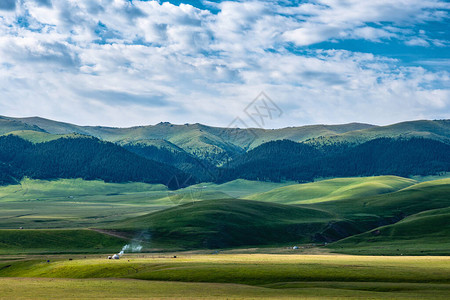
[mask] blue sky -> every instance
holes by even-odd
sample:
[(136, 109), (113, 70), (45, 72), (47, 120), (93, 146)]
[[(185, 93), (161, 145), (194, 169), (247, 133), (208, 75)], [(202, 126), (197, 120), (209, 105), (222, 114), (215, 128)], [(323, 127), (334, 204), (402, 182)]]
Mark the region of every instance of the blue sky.
[(390, 0), (226, 1), (34, 0), (1, 0), (0, 5), (0, 114), (10, 116), (38, 116), (85, 125), (127, 126), (153, 124), (163, 121), (180, 124), (196, 122), (225, 127), (237, 117), (253, 126), (244, 109), (263, 90), (284, 113), (264, 124), (267, 128), (323, 123), (331, 124), (354, 122), (363, 122), (383, 125), (407, 120), (450, 118), (450, 2), (437, 0)]

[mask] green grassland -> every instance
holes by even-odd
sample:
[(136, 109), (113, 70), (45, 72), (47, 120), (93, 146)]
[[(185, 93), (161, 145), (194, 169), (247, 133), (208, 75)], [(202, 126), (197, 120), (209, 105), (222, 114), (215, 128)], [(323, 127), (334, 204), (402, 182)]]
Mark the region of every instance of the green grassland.
[(86, 227), (116, 221), (127, 217), (136, 216), (173, 205), (169, 203), (160, 203), (156, 201), (167, 196), (167, 187), (157, 184), (133, 183), (120, 184), (106, 183), (102, 181), (87, 181), (79, 179), (63, 179), (52, 181), (24, 179), (20, 184), (0, 187), (0, 228), (64, 228)]
[(0, 262), (0, 296), (5, 297), (43, 297), (50, 295), (55, 298), (80, 297), (147, 298), (152, 297), (197, 298), (202, 297), (213, 298), (298, 298), (305, 297), (313, 299), (328, 298), (343, 299), (349, 297), (363, 299), (422, 299), (426, 298), (447, 299), (450, 291), (450, 259), (446, 257), (384, 257), (329, 255), (222, 255), (184, 255), (180, 253), (176, 258), (149, 256), (145, 258), (129, 255), (124, 256), (122, 260), (113, 260), (89, 258), (77, 258), (70, 261), (66, 258), (52, 259), (50, 263), (43, 259), (29, 259), (5, 261)]
[(249, 200), (227, 199), (208, 200), (186, 204), (161, 211), (115, 223), (111, 228), (119, 230), (132, 231), (149, 230), (152, 234), (152, 242), (170, 247), (178, 247), (182, 249), (197, 248), (220, 248), (245, 245), (260, 245), (271, 244), (275, 241), (282, 243), (297, 241), (302, 242), (309, 242), (311, 233), (317, 232), (335, 217), (332, 213), (312, 208), (290, 206)]
[(257, 191), (265, 191), (284, 185), (280, 183), (270, 183), (242, 180), (238, 180), (219, 185), (208, 183), (190, 187), (176, 191), (168, 191), (166, 186), (158, 184), (134, 183), (117, 184), (113, 183), (107, 183), (98, 180), (90, 181), (79, 179), (63, 179), (51, 181), (43, 180), (35, 180), (24, 178), (18, 185), (0, 186), (0, 228), (6, 228), (10, 229), (22, 227), (29, 228), (71, 228), (97, 226), (167, 208), (184, 203), (208, 199), (225, 199), (247, 194)]
[[(0, 188), (0, 294), (0, 299), (135, 298), (190, 298), (249, 299), (262, 298), (349, 299), (448, 299), (450, 295), (450, 257), (437, 255), (450, 255), (450, 178), (418, 183), (414, 180), (392, 176), (378, 177), (334, 179), (305, 184), (251, 182), (239, 180), (219, 185), (206, 183), (177, 191), (168, 191), (165, 186), (139, 183), (111, 184), (100, 181), (68, 180), (45, 181), (26, 179), (19, 184)], [(144, 253), (127, 253), (119, 260), (108, 260), (105, 253), (116, 253), (142, 232), (149, 236), (139, 241), (144, 247)], [(351, 236), (329, 244), (310, 244), (315, 236), (336, 237), (340, 234)], [(162, 253), (157, 251), (176, 251), (200, 248), (204, 250)], [(292, 245), (300, 245), (302, 249), (292, 249)], [(86, 227), (103, 228), (94, 230)]]
[(437, 255), (441, 254), (448, 255), (450, 247), (450, 208), (436, 209), (412, 215), (394, 224), (377, 228), (369, 232), (353, 236), (342, 240), (332, 244), (329, 247), (343, 253), (364, 254), (403, 255), (415, 254), (428, 255), (432, 254)]
[(119, 250), (126, 244), (127, 240), (99, 233), (95, 231), (83, 229), (69, 230), (64, 229), (60, 230), (7, 230), (2, 229), (0, 232), (0, 254), (7, 253), (21, 254), (26, 253), (104, 253), (110, 251), (115, 252)]
[(14, 135), (22, 138), (33, 143), (40, 143), (52, 141), (60, 138), (69, 137), (74, 137), (77, 135), (73, 134), (66, 134), (62, 135), (51, 134), (44, 132), (37, 131), (31, 130), (20, 130), (16, 131), (12, 131), (2, 135)]
[[(305, 184), (291, 185), (279, 188), (280, 184), (238, 180), (220, 185), (204, 184), (177, 191), (168, 191), (164, 186), (139, 183), (113, 184), (97, 181), (69, 180), (43, 181), (26, 179), (20, 184), (0, 188), (0, 229), (39, 229), (100, 228), (118, 231), (124, 236), (131, 237), (145, 230), (152, 233), (151, 244), (144, 244), (145, 250), (161, 249), (225, 248), (249, 245), (272, 246), (329, 242), (351, 236), (359, 239), (335, 244), (333, 251), (346, 253), (387, 254), (449, 254), (449, 235), (444, 232), (439, 235), (425, 234), (416, 238), (417, 243), (407, 251), (400, 252), (396, 249), (405, 249), (408, 243), (414, 244), (414, 234), (405, 235), (405, 230), (401, 233), (384, 235), (384, 228), (377, 244), (372, 242), (373, 238), (370, 233), (358, 235), (397, 222), (406, 217), (402, 222), (390, 226), (399, 226), (417, 214), (450, 207), (450, 178), (415, 184), (413, 180), (391, 176), (337, 179)], [(276, 190), (285, 190), (292, 195), (307, 195), (316, 199), (312, 201), (304, 200), (295, 205), (279, 204), (289, 200), (289, 196), (279, 192), (282, 201), (273, 197), (273, 202), (236, 199), (230, 195), (245, 195), (252, 191), (270, 190), (273, 186)], [(34, 253), (49, 252), (58, 247), (50, 243), (40, 246), (23, 245), (19, 246)], [(432, 228), (436, 219), (446, 220), (441, 216), (421, 217), (421, 228), (426, 224)], [(10, 244), (11, 240), (4, 238), (0, 231), (0, 243)], [(3, 253), (14, 253), (15, 247), (5, 247)], [(83, 248), (71, 247), (79, 251), (92, 252)], [(269, 191), (258, 195), (276, 195)], [(56, 240), (59, 233), (54, 231)], [(386, 192), (387, 188), (395, 192)], [(359, 195), (352, 197), (352, 192)]]
[(363, 143), (367, 141), (381, 137), (402, 138), (420, 137), (425, 138), (438, 140), (447, 143), (450, 141), (449, 129), (450, 123), (448, 120), (416, 120), (418, 121), (403, 122), (386, 126), (380, 126), (359, 130), (350, 131), (337, 135), (331, 135), (310, 140), (311, 143), (327, 144), (343, 142), (356, 143)]
[(338, 214), (346, 217), (355, 216), (362, 214), (384, 216), (386, 217), (398, 215), (408, 216), (431, 209), (445, 208), (450, 206), (450, 179), (442, 179), (435, 181), (420, 183), (395, 192), (367, 197), (363, 197), (355, 199), (347, 199), (336, 201), (330, 201), (311, 204), (311, 206), (325, 210), (331, 210)]
[[(191, 191), (196, 189), (198, 190), (207, 191), (211, 190), (214, 191), (221, 192), (235, 198), (246, 198), (246, 196), (256, 193), (260, 193), (267, 192), (280, 187), (288, 186), (293, 184), (293, 182), (273, 182), (253, 181), (242, 179), (237, 179), (232, 181), (231, 181), (220, 184), (210, 183), (203, 183), (192, 186), (184, 190)], [(177, 192), (183, 192), (183, 189), (182, 189)]]
[(275, 202), (286, 204), (301, 204), (321, 202), (337, 200), (360, 198), (379, 194), (390, 193), (410, 186), (418, 182), (414, 180), (396, 176), (377, 176), (373, 177), (338, 178), (303, 184), (296, 184), (278, 188), (267, 192), (250, 195), (244, 198), (261, 201)]
[(17, 131), (26, 130), (30, 130), (34, 131), (43, 132), (44, 130), (35, 126), (35, 125), (30, 124), (26, 124), (20, 121), (16, 120), (12, 120), (8, 118), (0, 116), (0, 135), (6, 134), (10, 132)]
[[(405, 222), (418, 214), (437, 209), (444, 209), (450, 207), (450, 179), (445, 179), (413, 185), (411, 181), (405, 180), (407, 184), (396, 178), (401, 184), (395, 192), (370, 196), (351, 197), (339, 200), (308, 203), (296, 206), (250, 200), (227, 199), (203, 201), (184, 205), (115, 223), (111, 228), (129, 230), (148, 229), (154, 233), (154, 242), (161, 243), (167, 247), (170, 245), (182, 248), (218, 248), (248, 245), (264, 245), (290, 243), (328, 242), (369, 231), (381, 226), (398, 222), (406, 217)], [(420, 238), (416, 235), (417, 241), (421, 246), (412, 247), (404, 253), (415, 255), (423, 255), (424, 251), (430, 254), (450, 254), (449, 249), (450, 236), (445, 232), (438, 235), (424, 233)], [(409, 237), (405, 235), (408, 231), (404, 230), (391, 238), (392, 246), (385, 253), (400, 255), (396, 250), (400, 239), (409, 240), (409, 243), (414, 243), (414, 231), (410, 231)], [(437, 219), (444, 223), (446, 219), (442, 214), (437, 217), (421, 218), (421, 228), (441, 226)], [(334, 251), (350, 251), (354, 244), (349, 241), (344, 248), (336, 247)], [(381, 250), (374, 250), (373, 254), (384, 254)], [(439, 246), (432, 252), (433, 244)]]

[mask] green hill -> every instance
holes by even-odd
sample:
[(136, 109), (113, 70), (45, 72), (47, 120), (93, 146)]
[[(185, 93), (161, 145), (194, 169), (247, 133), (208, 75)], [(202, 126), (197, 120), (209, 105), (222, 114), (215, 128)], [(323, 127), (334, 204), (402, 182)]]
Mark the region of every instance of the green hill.
[(439, 180), (422, 183), (391, 193), (386, 194), (347, 200), (323, 202), (310, 205), (318, 208), (334, 212), (343, 216), (352, 216), (360, 214), (372, 214), (381, 216), (390, 217), (397, 215), (409, 216), (421, 212), (434, 209), (445, 208), (450, 206), (450, 179)]
[(144, 192), (157, 191), (167, 191), (167, 187), (161, 184), (152, 184), (133, 182), (123, 184), (117, 183), (106, 183), (100, 180), (87, 181), (80, 178), (76, 179), (42, 180), (36, 180), (28, 178), (24, 178), (20, 183), (16, 185), (0, 186), (0, 199), (9, 201), (42, 198), (52, 199), (50, 198), (71, 197), (76, 198), (88, 195), (102, 196)]
[(303, 143), (298, 143), (287, 140), (269, 142), (249, 151), (235, 159), (222, 170), (220, 180), (225, 181), (238, 178), (244, 178), (250, 180), (257, 180), (274, 181), (291, 180), (301, 182), (309, 182), (317, 178), (334, 178), (383, 175), (393, 175), (407, 177), (414, 175), (430, 175), (450, 171), (450, 144), (430, 139), (417, 138), (405, 139), (379, 138), (358, 145), (336, 144), (318, 147)]
[[(450, 120), (426, 120), (406, 122), (385, 126), (375, 126), (367, 124), (354, 123), (338, 125), (313, 125), (275, 129), (247, 128), (224, 128), (195, 124), (178, 125), (162, 122), (155, 125), (119, 128), (96, 126), (82, 126), (35, 117), (27, 118), (15, 118), (1, 117), (5, 127), (0, 129), (0, 134), (13, 131), (24, 138), (33, 142), (39, 142), (53, 140), (63, 135), (76, 133), (96, 137), (102, 140), (117, 143), (140, 156), (176, 167), (202, 181), (227, 181), (239, 178), (277, 181), (284, 180), (309, 181), (318, 177), (339, 177), (381, 175), (391, 174), (400, 176), (421, 175), (429, 175), (448, 170), (448, 163), (433, 157), (429, 158), (419, 151), (409, 149), (397, 158), (388, 152), (384, 157), (378, 153), (373, 156), (374, 148), (380, 147), (378, 152), (393, 148), (388, 145), (381, 147), (377, 144), (369, 145), (358, 150), (352, 149), (351, 158), (342, 157), (342, 166), (337, 163), (339, 157), (331, 156), (324, 164), (317, 167), (308, 165), (310, 161), (315, 165), (317, 158), (309, 156), (279, 168), (278, 161), (274, 161), (276, 167), (260, 174), (254, 169), (263, 164), (268, 163), (279, 158), (289, 161), (285, 154), (254, 165), (246, 165), (234, 172), (216, 170), (215, 166), (225, 166), (243, 156), (245, 161), (251, 159), (256, 152), (246, 156), (242, 155), (269, 142), (285, 140), (296, 142), (306, 142), (321, 149), (326, 145), (334, 147), (341, 146), (341, 152), (346, 153), (346, 147), (355, 146), (381, 138), (422, 138), (435, 140), (448, 144), (450, 140)], [(419, 162), (416, 167), (404, 162), (410, 156), (423, 156), (425, 162)], [(362, 154), (354, 151), (365, 153), (369, 151), (368, 157), (362, 157), (363, 161), (359, 161), (352, 167), (352, 159)], [(34, 134), (30, 132), (16, 132), (20, 130), (46, 131), (48, 134)], [(366, 165), (375, 164), (373, 170)], [(313, 174), (315, 170), (321, 170), (320, 174)], [(423, 147), (435, 147), (425, 143)], [(338, 149), (331, 149), (329, 154)], [(350, 164), (350, 171), (345, 168)], [(320, 157), (321, 162), (327, 158)], [(293, 166), (291, 171), (287, 166)], [(8, 177), (3, 176), (7, 182)], [(431, 153), (426, 149), (425, 153)]]
[(67, 134), (76, 133), (93, 136), (107, 141), (118, 142), (130, 142), (146, 140), (165, 140), (200, 158), (219, 163), (224, 154), (228, 156), (233, 156), (266, 142), (274, 140), (289, 139), (295, 141), (303, 141), (316, 137), (340, 134), (350, 131), (370, 128), (374, 125), (355, 123), (336, 125), (315, 125), (285, 128), (273, 130), (255, 128), (249, 129), (212, 127), (200, 124), (191, 124), (177, 125), (164, 122), (154, 125), (125, 128), (116, 128), (97, 126), (82, 126), (35, 117), (25, 118), (3, 118), (30, 126), (37, 126), (51, 134)]
[(21, 130), (17, 131), (13, 131), (3, 134), (4, 135), (14, 135), (19, 137), (25, 140), (29, 141), (33, 143), (42, 143), (51, 141), (56, 140), (62, 138), (76, 138), (78, 134), (49, 134), (49, 133), (32, 130)]
[[(372, 230), (377, 227), (397, 222), (406, 217), (434, 209), (450, 207), (450, 179), (445, 179), (434, 182), (412, 185), (414, 181), (402, 178), (390, 177), (381, 177), (374, 181), (375, 188), (372, 192), (377, 192), (380, 182), (391, 183), (390, 187), (398, 191), (367, 197), (368, 189), (359, 187), (371, 182), (367, 178), (354, 179), (358, 182), (341, 187), (340, 194), (346, 197), (338, 201), (322, 200), (296, 206), (250, 200), (224, 199), (195, 202), (127, 220), (114, 224), (113, 228), (128, 231), (150, 230), (156, 246), (172, 248), (218, 248), (248, 245), (262, 245), (291, 243), (330, 242)], [(320, 190), (311, 189), (309, 196)], [(352, 198), (353, 191), (359, 195)], [(339, 179), (330, 182), (339, 183)], [(328, 187), (330, 192), (334, 187)]]
[(17, 131), (28, 130), (40, 132), (44, 132), (44, 130), (32, 124), (28, 124), (21, 121), (10, 118), (0, 116), (0, 135), (2, 135), (10, 132)]
[[(5, 228), (57, 228), (94, 227), (122, 231), (128, 236), (143, 232), (149, 232), (152, 238), (148, 247), (168, 249), (223, 248), (243, 246), (253, 246), (332, 242), (346, 237), (354, 236), (331, 245), (333, 251), (358, 254), (397, 254), (397, 249), (404, 254), (443, 254), (447, 243), (450, 196), (450, 178), (411, 185), (413, 181), (392, 176), (383, 177), (334, 179), (309, 184), (291, 185), (280, 189), (302, 186), (313, 201), (300, 201), (300, 205), (289, 205), (251, 200), (225, 199), (230, 194), (242, 195), (253, 189), (265, 190), (277, 184), (239, 180), (220, 185), (207, 183), (197, 185), (178, 191), (168, 192), (165, 186), (140, 183), (114, 184), (97, 181), (70, 180), (46, 181), (24, 179), (21, 185), (14, 185), (0, 188), (0, 227)], [(367, 195), (379, 191), (379, 183), (388, 184), (397, 191), (371, 196)], [(14, 231), (7, 231), (9, 249), (18, 250), (11, 246), (11, 238), (16, 232), (20, 234), (47, 233), (43, 231)], [(45, 252), (51, 250), (24, 243), (20, 251)], [(70, 246), (66, 252), (90, 252), (77, 246)], [(60, 245), (49, 247), (55, 252), (65, 252)], [(373, 235), (375, 228), (379, 228), (381, 234)], [(320, 193), (328, 189), (329, 193), (324, 196)], [(52, 236), (41, 238), (48, 241)], [(60, 231), (48, 231), (54, 234)], [(407, 245), (412, 245), (407, 252)], [(340, 199), (332, 198), (344, 196)]]
[(168, 192), (167, 187), (161, 184), (150, 184), (134, 182), (124, 183), (108, 183), (98, 180), (88, 181), (81, 179), (37, 180), (25, 178), (19, 184), (0, 186), (0, 229), (15, 229), (22, 227), (27, 229), (50, 228), (82, 228), (96, 226), (144, 214), (155, 210), (159, 210), (176, 205), (167, 198)]
[(81, 178), (90, 180), (99, 179), (110, 182), (128, 182), (132, 181), (139, 182), (170, 184), (170, 180), (174, 176), (186, 180), (189, 176), (176, 168), (165, 164), (143, 158), (113, 143), (102, 141), (94, 137), (82, 136), (60, 138), (55, 140), (35, 144), (13, 135), (0, 136), (0, 165), (7, 171), (9, 176), (19, 180), (26, 176), (38, 179)]
[(380, 227), (368, 232), (350, 237), (337, 242), (330, 245), (330, 248), (338, 252), (352, 254), (372, 254), (395, 255), (450, 255), (450, 207), (446, 208), (431, 210), (412, 215), (394, 224)]
[(183, 205), (116, 223), (110, 228), (133, 232), (147, 230), (152, 233), (152, 246), (174, 248), (219, 248), (246, 245), (260, 245), (277, 243), (298, 242), (303, 241), (308, 243), (311, 239), (311, 235), (325, 227), (329, 220), (335, 217), (330, 213), (312, 208), (296, 207), (256, 201), (231, 199), (224, 199), (220, 200), (209, 200), (191, 203)]
[(355, 143), (359, 144), (374, 139), (383, 137), (398, 138), (406, 138), (419, 137), (428, 139), (432, 139), (447, 143), (450, 143), (450, 120), (420, 120), (414, 121), (403, 122), (386, 126), (381, 126), (358, 130), (351, 131), (338, 135), (333, 135), (316, 139), (313, 139), (307, 142), (322, 144), (330, 144), (342, 142)]
[(267, 192), (254, 194), (244, 197), (247, 199), (280, 203), (285, 204), (301, 204), (348, 199), (364, 197), (393, 192), (415, 184), (415, 180), (394, 176), (376, 176), (374, 177), (364, 177), (338, 178), (303, 184), (298, 184), (281, 187)]
[[(3, 121), (14, 122), (22, 126), (28, 126), (28, 128), (20, 128), (20, 130), (39, 127), (41, 129), (53, 134), (65, 134), (76, 133), (90, 135), (106, 140), (115, 142), (122, 140), (132, 141), (161, 139), (166, 140), (191, 153), (206, 148), (219, 151), (227, 151), (234, 147), (245, 150), (250, 149), (269, 141), (286, 139), (298, 142), (307, 141), (314, 143), (344, 142), (361, 143), (373, 139), (383, 137), (419, 137), (435, 139), (446, 142), (450, 141), (450, 120), (424, 120), (404, 122), (386, 126), (376, 126), (368, 124), (354, 123), (338, 125), (312, 125), (277, 129), (271, 130), (255, 128), (250, 129), (226, 128), (213, 127), (200, 124), (193, 124), (177, 125), (164, 122), (154, 125), (125, 128), (117, 128), (97, 126), (80, 126), (37, 117), (23, 118), (13, 118), (3, 117)], [(6, 132), (19, 129), (14, 129)]]
[(450, 179), (444, 179), (425, 184), (421, 183), (395, 192), (367, 197), (336, 201), (329, 201), (310, 204), (307, 206), (335, 213), (341, 220), (329, 224), (327, 228), (316, 237), (317, 240), (328, 241), (333, 241), (374, 229), (374, 228), (395, 223), (406, 217), (422, 212), (450, 207)]
[(126, 240), (119, 238), (99, 233), (95, 231), (79, 229), (75, 230), (18, 230), (0, 230), (0, 254), (9, 254), (56, 253), (104, 253), (108, 251), (118, 252), (127, 242)]
[(254, 191), (265, 191), (283, 184), (238, 180), (221, 185), (209, 183), (200, 184), (176, 191), (168, 191), (167, 187), (161, 184), (151, 184), (135, 182), (123, 183), (108, 183), (98, 180), (69, 179), (49, 180), (38, 180), (25, 178), (20, 183), (6, 186), (0, 186), (0, 228), (9, 229), (23, 227), (28, 229), (33, 228), (74, 228), (98, 226), (159, 210), (185, 203), (202, 200), (231, 198)]
[[(202, 192), (213, 191), (222, 192), (230, 197), (237, 198), (243, 198), (244, 196), (248, 196), (255, 193), (260, 193), (267, 192), (280, 187), (288, 186), (292, 184), (292, 182), (274, 182), (254, 181), (242, 179), (238, 179), (220, 184), (212, 183), (210, 182), (197, 184), (187, 188), (188, 189), (195, 189)], [(260, 200), (258, 199), (251, 199), (254, 200)]]

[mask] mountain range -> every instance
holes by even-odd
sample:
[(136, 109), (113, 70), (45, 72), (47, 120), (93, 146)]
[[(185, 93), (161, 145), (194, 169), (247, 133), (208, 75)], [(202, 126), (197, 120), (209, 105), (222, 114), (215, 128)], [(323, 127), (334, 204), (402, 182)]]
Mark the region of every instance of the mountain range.
[(404, 122), (386, 126), (355, 123), (336, 125), (314, 125), (276, 129), (246, 128), (223, 128), (197, 124), (176, 125), (165, 122), (154, 125), (125, 128), (94, 126), (82, 126), (35, 117), (27, 118), (14, 118), (2, 116), (0, 120), (0, 144), (1, 180), (3, 184), (19, 180), (25, 176), (40, 179), (67, 178), (101, 179), (112, 182), (138, 181), (171, 185), (175, 176), (174, 188), (200, 181), (226, 181), (238, 178), (272, 181), (293, 180), (303, 182), (325, 177), (385, 175), (385, 174), (405, 176), (433, 174), (450, 171), (450, 120), (424, 120)]

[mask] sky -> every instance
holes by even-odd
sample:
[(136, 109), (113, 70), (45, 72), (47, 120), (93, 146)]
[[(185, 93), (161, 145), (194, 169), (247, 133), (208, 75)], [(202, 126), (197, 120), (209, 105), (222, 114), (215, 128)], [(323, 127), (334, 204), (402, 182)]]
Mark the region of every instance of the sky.
[(98, 125), (122, 127), (170, 122), (175, 124), (200, 123), (216, 126), (235, 126), (235, 120), (242, 122), (239, 126), (274, 128), (312, 124), (333, 124), (359, 122), (383, 125), (409, 120), (450, 118), (450, 2), (439, 0), (396, 0), (220, 1), (56, 0), (0, 0), (0, 115), (16, 117), (38, 116), (81, 125)]

